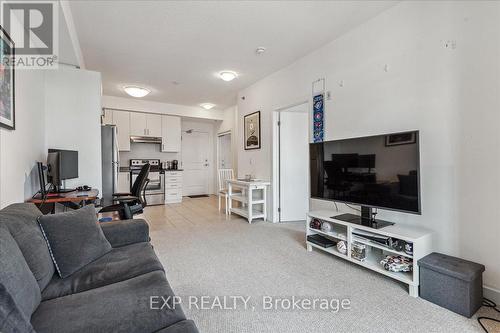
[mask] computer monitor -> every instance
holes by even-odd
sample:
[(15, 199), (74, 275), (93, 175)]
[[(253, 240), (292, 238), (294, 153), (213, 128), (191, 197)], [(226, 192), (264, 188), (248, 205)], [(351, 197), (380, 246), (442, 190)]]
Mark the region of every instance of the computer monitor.
[(78, 178), (78, 151), (65, 150), (55, 149), (49, 149), (47, 161), (48, 173), (48, 178), (49, 182), (53, 184), (57, 192), (66, 191), (62, 189), (62, 180)]
[(37, 166), (39, 181), (40, 189), (40, 193), (43, 199), (45, 197), (47, 193), (47, 189), (46, 177), (45, 173), (46, 167), (44, 167), (42, 162), (37, 162)]

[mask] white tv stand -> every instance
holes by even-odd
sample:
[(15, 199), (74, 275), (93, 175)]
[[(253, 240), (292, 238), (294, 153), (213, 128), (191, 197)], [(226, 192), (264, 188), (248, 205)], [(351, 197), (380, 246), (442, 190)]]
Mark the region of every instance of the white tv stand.
[[(396, 224), (378, 229), (372, 228), (358, 224), (335, 219), (334, 217), (343, 213), (341, 212), (327, 210), (309, 211), (306, 222), (306, 242), (307, 250), (312, 251), (313, 247), (372, 270), (409, 285), (409, 295), (413, 297), (418, 297), (419, 279), (419, 268), (416, 262), (421, 258), (432, 252), (431, 247), (432, 233), (426, 229), (417, 227), (401, 225)], [(365, 239), (353, 234), (355, 230), (367, 231), (376, 234), (395, 238), (413, 243), (413, 255), (409, 255), (404, 252), (397, 251), (387, 246)], [(400, 255), (413, 259), (413, 272), (393, 272), (385, 270), (380, 262), (386, 255)], [(343, 254), (334, 246), (326, 248), (307, 241), (307, 235), (319, 234), (336, 241), (342, 240), (347, 242), (347, 254)], [(366, 259), (362, 262), (350, 256), (353, 242), (361, 243), (366, 245)], [(330, 222), (332, 226), (332, 231), (327, 233), (310, 227), (310, 222), (314, 218), (324, 221)]]

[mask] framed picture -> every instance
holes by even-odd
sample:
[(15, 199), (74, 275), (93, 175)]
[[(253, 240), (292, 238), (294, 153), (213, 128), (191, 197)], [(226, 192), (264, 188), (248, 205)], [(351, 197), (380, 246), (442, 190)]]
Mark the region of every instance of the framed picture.
[(261, 136), (260, 111), (258, 111), (244, 116), (244, 150), (258, 149), (262, 148), (261, 147)]
[(0, 27), (0, 126), (3, 127), (14, 130), (15, 128), (15, 80), (14, 65), (15, 47), (14, 43), (10, 37), (2, 27)]
[(386, 147), (393, 146), (411, 144), (415, 144), (416, 142), (416, 132), (407, 132), (403, 133), (398, 133), (394, 134), (386, 135), (385, 140), (385, 145)]

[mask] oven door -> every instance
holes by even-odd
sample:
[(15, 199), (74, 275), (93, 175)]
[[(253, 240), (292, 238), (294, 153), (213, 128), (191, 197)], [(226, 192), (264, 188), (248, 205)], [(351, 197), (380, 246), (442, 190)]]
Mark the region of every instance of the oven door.
[(146, 194), (162, 194), (164, 193), (164, 189), (163, 174), (157, 171), (153, 172), (150, 172), (148, 177), (149, 181), (146, 187)]
[[(146, 189), (145, 193), (148, 194), (163, 194), (164, 192), (164, 186), (163, 177), (164, 175), (159, 172), (155, 171), (156, 172), (150, 172), (148, 176), (149, 181), (146, 187)], [(132, 172), (132, 184), (134, 183), (138, 175), (139, 171), (137, 172)]]

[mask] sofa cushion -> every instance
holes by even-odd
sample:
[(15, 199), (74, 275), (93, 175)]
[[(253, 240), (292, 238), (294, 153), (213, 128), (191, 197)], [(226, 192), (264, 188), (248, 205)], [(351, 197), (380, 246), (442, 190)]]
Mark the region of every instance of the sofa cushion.
[(80, 269), (67, 278), (61, 279), (56, 273), (52, 280), (42, 293), (42, 299), (46, 300), (67, 295), (73, 294), (100, 287), (128, 279), (157, 270), (164, 270), (161, 264), (149, 243), (138, 243), (114, 249), (98, 259)]
[(0, 332), (19, 333), (35, 333), (35, 332), (30, 322), (25, 315), (21, 311), (14, 301), (12, 297), (3, 284), (0, 283)]
[(40, 289), (34, 276), (27, 264), (16, 242), (13, 237), (5, 226), (0, 226), (0, 282), (5, 288), (26, 318), (30, 318), (31, 315), (40, 303), (41, 299)]
[(22, 203), (13, 204), (5, 208), (0, 211), (0, 225), (6, 225), (13, 237), (16, 241), (30, 269), (33, 273), (41, 290), (48, 284), (54, 274), (55, 270), (54, 265), (51, 259), (50, 254), (37, 222), (37, 218), (42, 214), (34, 204)]
[(149, 242), (150, 239), (149, 234), (149, 226), (145, 220), (141, 219), (132, 219), (130, 220), (124, 220), (108, 222), (101, 223), (101, 227), (105, 236), (113, 247), (118, 247), (140, 242)]
[(112, 247), (104, 235), (98, 223), (94, 205), (89, 205), (77, 210), (56, 214), (40, 216), (38, 219), (42, 232), (46, 240), (56, 268), (61, 278), (66, 278), (76, 271), (110, 251)]
[(77, 332), (139, 332), (143, 333), (154, 332), (174, 324), (185, 319), (185, 315), (179, 305), (161, 309), (151, 309), (151, 296), (162, 296), (166, 298), (174, 295), (166, 279), (164, 272), (160, 271), (155, 271), (134, 278), (99, 288), (42, 302), (31, 318), (31, 322), (37, 333), (58, 332), (72, 333)]

